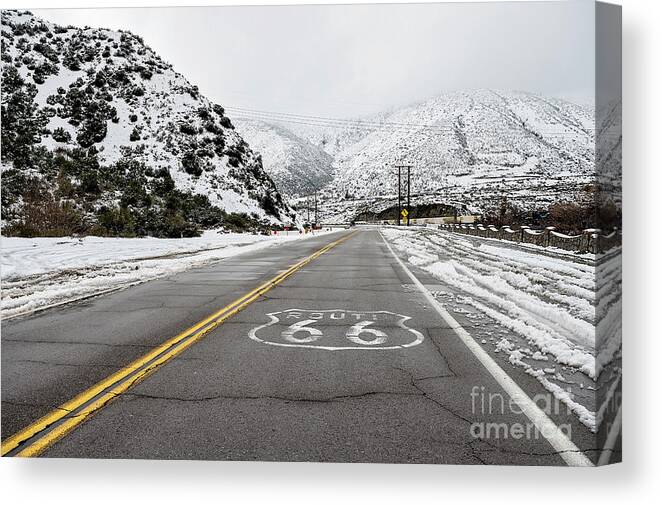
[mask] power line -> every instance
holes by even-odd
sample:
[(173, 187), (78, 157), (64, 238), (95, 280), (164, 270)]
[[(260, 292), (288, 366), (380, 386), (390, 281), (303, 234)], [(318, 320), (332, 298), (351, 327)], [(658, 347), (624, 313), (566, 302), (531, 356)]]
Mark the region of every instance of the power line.
[(377, 126), (386, 125), (390, 125), (408, 127), (421, 127), (438, 128), (436, 127), (452, 128), (452, 125), (442, 124), (429, 124), (407, 123), (388, 121), (376, 121), (365, 119), (355, 118), (357, 119), (345, 118), (335, 118), (319, 116), (303, 115), (298, 114), (277, 112), (252, 109), (237, 107), (227, 106), (226, 110), (234, 110), (247, 113), (253, 113), (257, 114), (284, 117), (291, 117), (297, 119), (308, 119), (321, 120), (333, 122), (354, 123), (364, 125), (373, 125)]
[[(592, 139), (584, 132), (580, 133), (564, 132), (536, 132), (524, 130), (523, 129), (516, 131), (512, 129), (505, 131), (502, 129), (495, 129), (491, 130), (480, 130), (479, 133), (483, 135), (490, 135), (506, 139), (528, 137), (565, 137), (569, 139), (576, 139), (583, 136)], [(395, 133), (405, 133), (427, 135), (455, 134), (454, 130), (443, 129), (433, 130), (422, 128), (413, 130), (400, 128), (382, 128), (374, 126), (369, 126), (361, 127), (357, 125), (348, 125), (345, 127), (360, 131), (373, 132), (377, 131)], [(258, 120), (268, 122), (299, 124), (311, 126), (333, 128), (342, 128), (342, 125), (319, 122), (302, 121), (286, 119), (258, 117), (259, 116), (233, 115), (232, 118), (243, 120)], [(615, 133), (611, 137), (618, 137)]]
[[(251, 120), (256, 120), (287, 123), (301, 124), (313, 126), (330, 127), (338, 128), (339, 127), (351, 128), (356, 130), (383, 131), (423, 133), (425, 131), (435, 131), (438, 133), (453, 133), (457, 130), (454, 128), (429, 128), (424, 126), (413, 128), (409, 128), (394, 126), (390, 126), (386, 123), (379, 126), (375, 125), (361, 125), (357, 123), (348, 122), (344, 124), (329, 123), (322, 121), (313, 120), (309, 121), (253, 115), (241, 114), (233, 114), (232, 118)], [(480, 133), (499, 135), (523, 134), (528, 136), (539, 135), (577, 137), (581, 135), (588, 136), (585, 132), (536, 131), (526, 130), (522, 127), (507, 127), (498, 129), (480, 129)]]
[[(300, 120), (319, 120), (331, 122), (349, 123), (364, 126), (393, 126), (419, 128), (448, 129), (454, 130), (454, 125), (450, 124), (408, 123), (389, 121), (376, 121), (368, 119), (354, 118), (338, 118), (290, 113), (263, 110), (231, 106), (227, 106), (226, 109), (231, 110), (235, 110), (241, 113), (267, 116), (284, 117), (288, 117)], [(578, 131), (591, 131), (596, 129), (592, 127), (576, 127), (582, 129)], [(572, 134), (573, 132), (565, 132)]]
[(453, 132), (452, 128), (439, 127), (435, 128), (418, 127), (414, 128), (395, 125), (391, 126), (387, 124), (362, 124), (358, 122), (347, 121), (345, 122), (337, 122), (313, 119), (307, 120), (294, 118), (270, 116), (257, 114), (237, 112), (238, 113), (232, 114), (232, 118), (259, 120), (267, 122), (276, 122), (300, 124), (323, 127), (336, 128), (345, 128), (349, 129), (374, 131), (379, 130), (405, 131), (413, 132), (425, 129), (441, 132)]
[[(379, 125), (353, 123), (349, 121), (343, 124), (327, 122), (320, 120), (301, 120), (284, 117), (272, 117), (241, 113), (232, 114), (232, 118), (243, 120), (256, 120), (268, 122), (299, 124), (310, 126), (332, 128), (343, 128), (361, 131), (372, 132), (378, 131), (396, 133), (425, 134), (430, 135), (453, 134), (460, 129), (441, 127), (427, 127), (423, 126), (411, 128), (390, 125), (386, 123)], [(564, 131), (535, 131), (527, 130), (523, 127), (508, 127), (496, 129), (479, 129), (478, 132), (483, 135), (490, 135), (502, 138), (545, 137), (564, 137), (569, 139), (592, 138), (593, 136), (583, 131), (568, 132)], [(617, 132), (606, 136), (614, 138), (619, 137)], [(605, 134), (599, 134), (598, 138), (605, 138)]]
[[(333, 127), (337, 126), (352, 127), (359, 129), (373, 129), (412, 130), (426, 130), (450, 132), (455, 130), (457, 126), (448, 124), (408, 123), (389, 121), (377, 121), (366, 119), (350, 119), (336, 118), (269, 111), (239, 107), (227, 106), (227, 111), (237, 111), (233, 116), (248, 119), (259, 119), (267, 121), (276, 121)], [(527, 134), (536, 133), (542, 135), (568, 136), (585, 135), (597, 129), (593, 127), (577, 127), (576, 131), (546, 131), (534, 132), (530, 130), (525, 130)], [(523, 125), (506, 127), (506, 129), (520, 131), (526, 127)], [(495, 133), (502, 133), (503, 129), (495, 129)]]

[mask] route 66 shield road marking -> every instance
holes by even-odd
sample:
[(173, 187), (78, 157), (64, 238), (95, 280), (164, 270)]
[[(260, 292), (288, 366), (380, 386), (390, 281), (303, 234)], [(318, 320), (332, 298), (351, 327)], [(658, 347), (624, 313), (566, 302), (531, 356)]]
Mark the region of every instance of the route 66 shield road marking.
[(334, 351), (339, 350), (390, 350), (406, 348), (418, 345), (425, 339), (422, 333), (409, 325), (411, 317), (389, 311), (319, 310), (297, 309), (288, 309), (266, 314), (269, 321), (250, 330), (249, 337), (258, 342), (274, 346), (311, 348)]

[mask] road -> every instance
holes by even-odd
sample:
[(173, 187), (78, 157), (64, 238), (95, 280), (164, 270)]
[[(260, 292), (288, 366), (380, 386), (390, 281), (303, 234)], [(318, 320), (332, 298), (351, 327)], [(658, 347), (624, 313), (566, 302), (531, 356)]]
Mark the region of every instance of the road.
[[(27, 441), (18, 440), (8, 455), (24, 452), (49, 457), (131, 458), (476, 464), (579, 465), (597, 461), (593, 435), (570, 414), (558, 409), (545, 418), (553, 427), (568, 427), (573, 448), (559, 449), (557, 440), (535, 431), (534, 414), (522, 412), (520, 398), (511, 399), (514, 386), (530, 398), (543, 392), (535, 379), (494, 358), (492, 366), (463, 340), (457, 326), (470, 336), (470, 321), (448, 321), (434, 306), (424, 288), (438, 289), (437, 281), (397, 259), (377, 229), (340, 232), (243, 255), (93, 299), (2, 323), (2, 419), (3, 453), (11, 436), (33, 426)], [(182, 339), (170, 348), (154, 349), (175, 336)], [(99, 389), (76, 401), (76, 396), (99, 385)], [(139, 360), (151, 352), (150, 362)]]

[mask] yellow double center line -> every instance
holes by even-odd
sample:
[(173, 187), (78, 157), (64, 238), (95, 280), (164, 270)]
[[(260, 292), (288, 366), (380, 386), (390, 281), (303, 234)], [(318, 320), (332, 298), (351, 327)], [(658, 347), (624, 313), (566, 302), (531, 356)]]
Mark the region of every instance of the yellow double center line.
[(334, 247), (354, 236), (354, 232), (326, 245), (258, 287), (174, 337), (166, 341), (135, 361), (70, 400), (14, 435), (2, 442), (2, 457), (9, 454), (26, 457), (33, 457), (38, 455), (116, 397), (124, 392), (186, 349), (228, 319), (243, 309), (307, 264)]

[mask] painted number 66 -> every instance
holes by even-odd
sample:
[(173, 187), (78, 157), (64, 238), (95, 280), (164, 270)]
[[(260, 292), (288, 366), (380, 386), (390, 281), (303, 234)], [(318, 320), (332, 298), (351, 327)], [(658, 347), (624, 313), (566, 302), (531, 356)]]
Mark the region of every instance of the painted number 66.
[[(355, 344), (372, 346), (384, 344), (387, 340), (387, 334), (381, 330), (366, 328), (376, 322), (373, 321), (363, 320), (352, 326), (346, 333), (346, 338)], [(316, 328), (307, 326), (317, 321), (310, 319), (294, 323), (282, 332), (282, 338), (287, 341), (293, 343), (310, 343), (316, 341), (323, 336), (322, 331)], [(295, 335), (299, 333), (306, 333), (306, 335), (299, 337)], [(367, 339), (360, 335), (371, 335)]]

